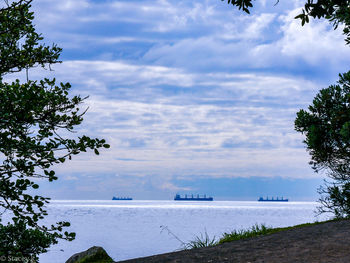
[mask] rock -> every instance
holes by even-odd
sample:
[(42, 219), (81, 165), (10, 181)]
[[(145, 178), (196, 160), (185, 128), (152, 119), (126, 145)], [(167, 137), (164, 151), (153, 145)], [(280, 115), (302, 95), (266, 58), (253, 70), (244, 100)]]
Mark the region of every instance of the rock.
[(78, 253), (75, 254), (69, 258), (66, 262), (67, 263), (110, 263), (114, 262), (112, 259), (106, 252), (102, 247), (94, 246), (85, 251)]

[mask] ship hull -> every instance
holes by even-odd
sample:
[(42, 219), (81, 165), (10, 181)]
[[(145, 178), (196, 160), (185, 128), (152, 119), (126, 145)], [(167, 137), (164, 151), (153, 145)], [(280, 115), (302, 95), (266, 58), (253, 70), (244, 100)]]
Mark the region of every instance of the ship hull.
[(284, 199), (283, 196), (280, 200), (279, 198), (274, 199), (274, 198), (271, 199), (267, 198), (265, 199), (261, 197), (257, 200), (260, 202), (286, 202), (290, 201), (288, 199)]
[(123, 198), (117, 197), (113, 197), (112, 200), (123, 200), (121, 201), (128, 200), (134, 200), (131, 198)]
[(287, 202), (290, 200), (286, 199), (284, 200), (257, 200), (260, 202)]
[(213, 198), (174, 198), (175, 201), (213, 201)]
[(174, 200), (177, 201), (213, 201), (213, 197), (208, 197), (205, 195), (201, 197), (199, 195), (195, 196), (193, 195), (189, 196), (185, 195), (185, 197), (181, 197), (178, 193), (176, 196), (175, 194)]

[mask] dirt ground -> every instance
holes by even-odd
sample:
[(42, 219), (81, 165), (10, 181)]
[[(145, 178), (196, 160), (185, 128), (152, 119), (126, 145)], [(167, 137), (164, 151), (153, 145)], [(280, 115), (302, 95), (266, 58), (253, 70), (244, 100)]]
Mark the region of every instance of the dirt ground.
[(241, 240), (223, 244), (215, 247), (188, 250), (123, 261), (117, 263), (185, 263), (189, 262), (212, 263), (225, 263), (230, 262), (241, 263), (299, 263), (350, 263), (350, 219), (341, 221), (329, 222), (317, 225), (302, 227), (284, 231), (270, 235)]

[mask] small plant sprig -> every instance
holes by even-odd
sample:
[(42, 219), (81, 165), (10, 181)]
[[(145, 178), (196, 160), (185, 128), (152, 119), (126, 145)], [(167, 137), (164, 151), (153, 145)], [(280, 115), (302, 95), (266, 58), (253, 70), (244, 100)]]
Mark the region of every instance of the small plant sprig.
[(189, 242), (185, 244), (185, 249), (193, 249), (198, 248), (209, 247), (218, 245), (218, 241), (217, 241), (215, 236), (212, 238), (210, 238), (206, 230), (205, 230), (204, 234), (200, 234), (200, 235), (195, 237), (195, 240)]
[(169, 234), (168, 235), (174, 236), (173, 237), (181, 243), (181, 247), (183, 247), (183, 249), (186, 245), (186, 243), (184, 242), (169, 229), (168, 226), (164, 226), (162, 225), (160, 226), (161, 230), (161, 234), (164, 230), (165, 231)]
[(197, 248), (214, 246), (218, 244), (218, 240), (217, 242), (215, 236), (212, 238), (210, 238), (206, 230), (205, 231), (204, 235), (202, 234), (201, 233), (198, 237), (197, 235), (194, 240), (187, 242), (182, 241), (177, 235), (176, 235), (166, 226), (161, 225), (160, 227), (161, 229), (161, 234), (164, 230), (165, 231), (170, 235), (180, 242), (181, 246), (180, 247), (181, 251), (183, 249), (187, 250), (188, 249), (192, 249)]

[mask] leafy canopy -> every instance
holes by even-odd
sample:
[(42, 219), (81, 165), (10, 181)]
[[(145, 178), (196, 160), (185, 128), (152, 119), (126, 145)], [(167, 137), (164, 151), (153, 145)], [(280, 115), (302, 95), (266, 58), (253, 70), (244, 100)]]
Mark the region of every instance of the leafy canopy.
[(46, 65), (57, 63), (61, 50), (62, 49), (54, 45), (50, 47), (38, 42), (40, 42), (44, 38), (36, 32), (32, 21), (34, 18), (34, 13), (29, 10), (32, 0), (20, 0), (22, 1), (13, 2), (11, 5), (7, 4), (7, 6), (0, 9), (0, 77), (1, 77), (8, 73), (19, 72), (24, 69), (28, 69), (39, 65), (43, 67)]
[(295, 129), (299, 132), (303, 133), (306, 137), (305, 142), (312, 157), (311, 163), (316, 172), (324, 169), (328, 169), (332, 171), (333, 177), (341, 179), (348, 174), (350, 175), (350, 87), (350, 72), (338, 75), (340, 78), (337, 85), (332, 85), (325, 89), (320, 90), (314, 99), (312, 105), (309, 106), (308, 111), (304, 110), (300, 110), (295, 121)]
[[(45, 206), (49, 202), (49, 198), (33, 194), (39, 188), (38, 177), (51, 181), (58, 180), (52, 165), (65, 162), (73, 156), (90, 149), (99, 154), (98, 148), (109, 148), (104, 139), (92, 138), (83, 135), (73, 137), (69, 135), (82, 123), (84, 112), (79, 109), (85, 98), (79, 96), (69, 97), (70, 83), (56, 83), (56, 79), (45, 79), (38, 81), (28, 80), (28, 69), (39, 66), (44, 68), (59, 62), (60, 49), (56, 45), (48, 46), (42, 43), (43, 37), (37, 33), (33, 24), (34, 14), (30, 10), (32, 0), (21, 0), (10, 3), (6, 0), (0, 10), (0, 207), (12, 216), (12, 221), (5, 225), (0, 225), (0, 239), (8, 245), (0, 245), (0, 256), (31, 256), (36, 260), (39, 253), (45, 252), (50, 245), (56, 243), (59, 238), (74, 240), (75, 233), (63, 232), (63, 228), (69, 226), (69, 222), (59, 222), (55, 225), (44, 226), (39, 223), (47, 214)], [(22, 72), (27, 71), (27, 81), (23, 83), (18, 79), (9, 83), (4, 80), (4, 76), (16, 72)]]
[(332, 85), (325, 89), (320, 90), (307, 110), (300, 110), (295, 121), (295, 129), (304, 134), (306, 138), (304, 141), (311, 156), (310, 164), (316, 172), (323, 170), (327, 171), (328, 176), (334, 181), (320, 189), (320, 193), (325, 195), (320, 200), (323, 205), (320, 209), (320, 212), (333, 212), (338, 217), (346, 217), (350, 216), (350, 71), (339, 75), (339, 80), (337, 85)]

